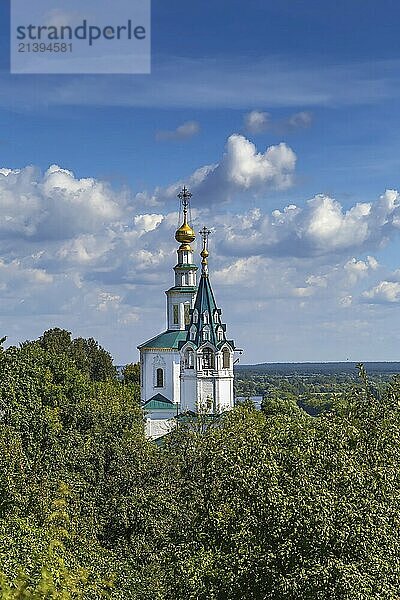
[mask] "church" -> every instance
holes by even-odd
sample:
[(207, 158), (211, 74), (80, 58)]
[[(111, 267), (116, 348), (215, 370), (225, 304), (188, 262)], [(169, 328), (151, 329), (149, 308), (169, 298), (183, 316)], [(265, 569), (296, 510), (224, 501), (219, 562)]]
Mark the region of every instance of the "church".
[(141, 395), (142, 405), (147, 417), (146, 430), (149, 437), (155, 439), (171, 431), (180, 415), (199, 413), (217, 415), (233, 408), (234, 404), (233, 370), (235, 346), (233, 341), (227, 339), (226, 326), (221, 320), (222, 312), (217, 305), (210, 281), (208, 265), (209, 251), (208, 244), (210, 231), (205, 227), (201, 230), (202, 243), (200, 279), (197, 283), (197, 267), (194, 261), (192, 245), (197, 237), (189, 222), (191, 193), (184, 187), (178, 196), (180, 200), (183, 223), (176, 231), (175, 238), (179, 245), (177, 252), (177, 263), (174, 269), (174, 285), (166, 291), (167, 329), (139, 346), (141, 374)]

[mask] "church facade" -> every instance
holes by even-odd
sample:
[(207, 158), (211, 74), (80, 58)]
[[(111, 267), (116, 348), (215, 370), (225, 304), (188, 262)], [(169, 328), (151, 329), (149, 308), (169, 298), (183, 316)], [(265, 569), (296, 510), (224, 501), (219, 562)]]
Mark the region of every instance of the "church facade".
[(149, 436), (155, 438), (167, 433), (174, 425), (174, 417), (187, 413), (219, 414), (232, 408), (234, 404), (233, 371), (235, 344), (226, 337), (226, 326), (221, 320), (222, 312), (217, 305), (211, 285), (208, 267), (208, 239), (210, 232), (204, 227), (200, 233), (203, 240), (199, 282), (192, 246), (196, 236), (188, 221), (189, 205), (191, 195), (185, 187), (178, 196), (182, 205), (183, 222), (176, 232), (175, 239), (180, 244), (177, 253), (177, 263), (174, 269), (174, 285), (166, 291), (167, 301), (167, 329), (139, 346), (141, 371), (141, 398), (143, 407), (147, 415), (147, 431)]

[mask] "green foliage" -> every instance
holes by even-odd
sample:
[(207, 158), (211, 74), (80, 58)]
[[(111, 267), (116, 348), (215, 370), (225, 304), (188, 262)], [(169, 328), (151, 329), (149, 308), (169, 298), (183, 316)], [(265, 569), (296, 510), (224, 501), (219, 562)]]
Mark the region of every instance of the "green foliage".
[(122, 370), (122, 374), (124, 383), (130, 383), (140, 385), (140, 363), (131, 363), (124, 366)]
[(104, 598), (109, 597), (109, 591), (112, 586), (112, 579), (104, 580), (99, 580), (88, 570), (81, 567), (73, 569), (69, 568), (66, 563), (66, 554), (65, 541), (71, 538), (69, 527), (70, 520), (68, 512), (68, 504), (69, 488), (62, 483), (58, 488), (58, 493), (52, 504), (52, 510), (46, 521), (46, 530), (45, 534), (48, 541), (45, 551), (41, 554), (37, 554), (29, 571), (20, 570), (14, 580), (10, 581), (5, 574), (0, 572), (0, 599), (5, 600), (38, 600), (42, 599), (61, 600), (68, 600), (84, 598), (90, 594), (97, 598)]
[(45, 332), (37, 341), (40, 346), (47, 351), (53, 354), (60, 355), (65, 355), (69, 358), (72, 359), (81, 372), (85, 374), (94, 381), (103, 381), (107, 379), (115, 379), (117, 374), (113, 364), (111, 355), (92, 338), (86, 339), (82, 338), (72, 339), (70, 332), (59, 328), (53, 328)]
[(360, 364), (360, 379), (324, 398), (325, 408), (314, 418), (298, 407), (291, 382), (281, 388), (272, 385), (259, 412), (248, 402), (212, 420), (205, 416), (183, 419), (161, 448), (145, 439), (137, 385), (110, 378), (96, 382), (70, 352), (72, 339), (59, 330), (30, 343), (0, 352), (0, 599), (97, 599), (105, 595), (117, 600), (296, 600), (398, 600), (400, 585), (400, 378), (394, 378), (377, 392)]

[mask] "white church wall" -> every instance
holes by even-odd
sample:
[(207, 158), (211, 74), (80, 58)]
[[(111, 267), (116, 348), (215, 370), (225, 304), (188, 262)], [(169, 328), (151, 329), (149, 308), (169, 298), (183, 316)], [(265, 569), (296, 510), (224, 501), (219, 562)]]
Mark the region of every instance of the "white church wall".
[(175, 419), (159, 419), (147, 418), (145, 426), (145, 432), (147, 437), (154, 440), (163, 436), (173, 431), (176, 427), (176, 423)]
[(191, 369), (185, 369), (181, 375), (181, 411), (184, 412), (191, 411), (195, 412), (197, 409), (197, 380), (195, 371)]
[(218, 378), (216, 381), (216, 404), (218, 412), (223, 412), (232, 408), (234, 404), (233, 379), (232, 377), (227, 377), (223, 378)]
[[(180, 403), (179, 375), (180, 355), (178, 351), (142, 350), (141, 352), (142, 372), (143, 376), (142, 381), (142, 401), (146, 402), (155, 395), (159, 393), (175, 403)], [(157, 386), (157, 369), (163, 369), (163, 386)]]

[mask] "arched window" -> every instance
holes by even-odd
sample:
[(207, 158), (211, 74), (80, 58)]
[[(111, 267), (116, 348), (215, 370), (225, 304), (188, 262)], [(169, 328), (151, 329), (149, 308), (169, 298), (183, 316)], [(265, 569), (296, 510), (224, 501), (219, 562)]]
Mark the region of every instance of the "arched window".
[(185, 304), (184, 307), (184, 319), (185, 325), (191, 324), (190, 323), (190, 304)]
[(230, 367), (230, 352), (226, 347), (223, 351), (223, 368), (225, 369), (229, 369)]
[(186, 364), (186, 368), (191, 369), (195, 368), (194, 367), (194, 352), (190, 349), (187, 351), (185, 363)]
[(198, 311), (196, 308), (193, 313), (193, 323), (197, 323), (198, 321)]
[(220, 327), (219, 326), (217, 333), (217, 337), (218, 341), (222, 341), (223, 339), (223, 329)]
[(207, 311), (206, 310), (203, 314), (203, 322), (204, 324), (208, 324), (209, 320), (209, 316)]
[(156, 387), (164, 387), (164, 372), (162, 368), (158, 368), (156, 372)]
[(219, 320), (219, 318), (218, 309), (215, 309), (214, 312), (213, 319), (214, 317), (214, 321), (216, 324)]
[(196, 334), (196, 327), (194, 326), (192, 326), (190, 330), (190, 340), (193, 341), (195, 340)]
[(210, 329), (207, 325), (205, 328), (204, 326), (202, 333), (202, 337), (203, 341), (210, 341)]
[(203, 351), (203, 369), (207, 370), (208, 369), (214, 369), (215, 367), (215, 362), (214, 355), (213, 351), (209, 348), (205, 348)]

